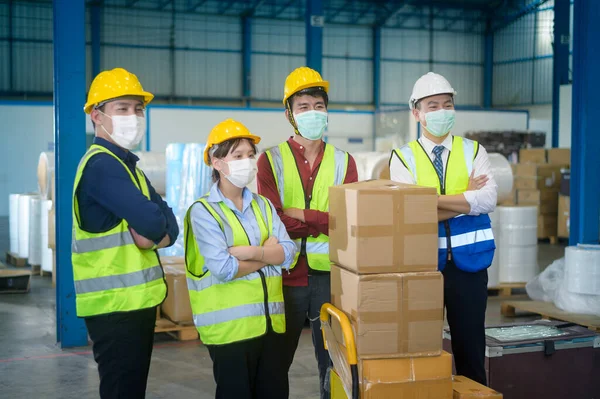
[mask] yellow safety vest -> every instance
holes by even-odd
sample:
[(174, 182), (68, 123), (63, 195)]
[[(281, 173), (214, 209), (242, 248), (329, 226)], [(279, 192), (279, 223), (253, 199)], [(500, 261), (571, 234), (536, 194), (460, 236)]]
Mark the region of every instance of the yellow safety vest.
[[(495, 246), (489, 215), (482, 214), (477, 216), (461, 215), (439, 223), (438, 232), (438, 269), (443, 270), (448, 260), (449, 251), (458, 269), (469, 272), (477, 272), (490, 266), (493, 258)], [(479, 147), (477, 142), (453, 135), (452, 150), (448, 158), (444, 175), (444, 185), (440, 180), (429, 155), (417, 140), (393, 151), (412, 175), (418, 185), (437, 188), (438, 194), (451, 195), (461, 194), (467, 191), (470, 175), (473, 169), (473, 164)]]
[(75, 179), (73, 197), (73, 215), (72, 260), (76, 299), (77, 316), (83, 317), (149, 308), (160, 304), (166, 296), (166, 285), (163, 272), (157, 253), (153, 250), (142, 250), (137, 247), (128, 228), (128, 223), (124, 220), (107, 232), (99, 233), (90, 233), (81, 228), (79, 209), (76, 192), (87, 162), (95, 155), (102, 153), (110, 154), (121, 163), (130, 176), (132, 181), (146, 197), (150, 198), (149, 190), (143, 172), (136, 168), (139, 184), (127, 166), (114, 154), (104, 147), (97, 145), (92, 145), (80, 162)]
[[(184, 220), (184, 238), (187, 281), (194, 322), (203, 342), (209, 345), (222, 345), (241, 341), (265, 335), (270, 322), (275, 333), (285, 333), (285, 314), (282, 284), (281, 267), (269, 265), (255, 272), (228, 282), (221, 281), (214, 277), (206, 267), (202, 251), (198, 246), (191, 226), (190, 211), (195, 204), (202, 206), (215, 218), (224, 234), (229, 247), (250, 245), (249, 237), (234, 212), (222, 202), (217, 204), (208, 202), (205, 195), (189, 208)], [(258, 223), (261, 235), (261, 246), (273, 230), (271, 206), (264, 197), (253, 194), (252, 209)]]
[[(315, 180), (312, 193), (305, 193), (304, 186), (289, 142), (285, 142), (266, 151), (269, 162), (275, 178), (283, 208), (293, 208), (317, 210), (323, 212), (329, 212), (329, 187), (343, 184), (346, 176), (349, 157), (348, 153), (338, 149), (331, 145), (325, 144), (324, 155)], [(325, 272), (330, 272), (329, 245), (329, 236), (321, 233), (318, 237), (309, 237), (295, 240), (298, 250), (291, 268), (295, 266), (300, 255), (305, 255), (310, 269)]]

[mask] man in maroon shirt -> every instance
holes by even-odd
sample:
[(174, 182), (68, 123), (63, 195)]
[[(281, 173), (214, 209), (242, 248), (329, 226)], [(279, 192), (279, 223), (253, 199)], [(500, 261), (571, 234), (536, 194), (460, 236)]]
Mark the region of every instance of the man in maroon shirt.
[(291, 125), (295, 134), (285, 142), (268, 150), (259, 157), (257, 182), (259, 193), (271, 200), (292, 239), (296, 240), (300, 253), (291, 271), (283, 274), (286, 326), (288, 370), (292, 363), (307, 315), (311, 323), (312, 337), (319, 369), (321, 398), (329, 398), (328, 388), (324, 389), (324, 379), (330, 363), (329, 355), (325, 349), (320, 328), (319, 314), (321, 306), (330, 300), (330, 275), (328, 237), (328, 187), (335, 185), (356, 182), (358, 178), (355, 161), (349, 154), (325, 143), (322, 139), (327, 124), (328, 82), (323, 80), (318, 72), (306, 67), (295, 69), (286, 79), (284, 93), (285, 114)]

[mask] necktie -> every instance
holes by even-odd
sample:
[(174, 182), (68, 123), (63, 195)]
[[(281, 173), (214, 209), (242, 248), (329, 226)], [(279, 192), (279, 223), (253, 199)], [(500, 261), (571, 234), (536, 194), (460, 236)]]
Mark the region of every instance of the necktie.
[(442, 188), (444, 185), (444, 174), (442, 158), (442, 153), (444, 149), (444, 146), (438, 146), (434, 147), (433, 152), (435, 156), (435, 158), (433, 162), (434, 166), (439, 178)]

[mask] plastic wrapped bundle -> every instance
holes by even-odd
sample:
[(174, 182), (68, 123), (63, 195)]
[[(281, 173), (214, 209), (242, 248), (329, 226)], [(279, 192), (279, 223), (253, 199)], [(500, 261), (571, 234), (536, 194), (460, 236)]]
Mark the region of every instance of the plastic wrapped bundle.
[(537, 206), (499, 206), (496, 209), (500, 223), (500, 232), (496, 250), (499, 260), (499, 283), (509, 283), (528, 282), (538, 273), (537, 256)]
[(205, 146), (202, 144), (192, 143), (186, 144), (178, 143), (168, 144), (166, 151), (166, 194), (167, 202), (172, 209), (177, 219), (180, 233), (176, 242), (173, 246), (161, 250), (159, 254), (167, 256), (184, 256), (183, 229), (183, 220), (188, 209), (192, 203), (208, 192), (212, 183), (211, 176), (211, 168), (204, 164), (203, 155)]

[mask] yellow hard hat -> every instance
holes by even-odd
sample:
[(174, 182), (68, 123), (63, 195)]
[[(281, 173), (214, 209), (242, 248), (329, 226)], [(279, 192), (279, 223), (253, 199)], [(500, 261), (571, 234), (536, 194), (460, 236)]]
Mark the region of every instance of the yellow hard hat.
[(129, 72), (122, 68), (116, 68), (111, 70), (102, 72), (96, 76), (92, 83), (88, 94), (88, 98), (83, 111), (88, 114), (93, 110), (94, 106), (109, 100), (125, 96), (139, 96), (144, 98), (144, 107), (154, 99), (154, 95), (144, 90), (136, 75)]
[(294, 94), (302, 90), (313, 87), (323, 87), (326, 93), (329, 91), (329, 82), (324, 80), (318, 72), (308, 67), (300, 67), (291, 72), (286, 79), (284, 89), (284, 93), (283, 104), (285, 105), (288, 99)]
[(204, 158), (205, 164), (210, 165), (209, 155), (213, 146), (218, 145), (229, 140), (234, 139), (245, 138), (251, 140), (256, 145), (261, 142), (261, 138), (251, 133), (248, 128), (241, 123), (233, 120), (234, 119), (226, 119), (225, 121), (221, 122), (214, 127), (209, 134), (204, 154)]

